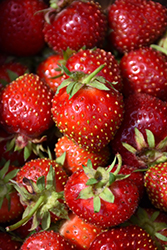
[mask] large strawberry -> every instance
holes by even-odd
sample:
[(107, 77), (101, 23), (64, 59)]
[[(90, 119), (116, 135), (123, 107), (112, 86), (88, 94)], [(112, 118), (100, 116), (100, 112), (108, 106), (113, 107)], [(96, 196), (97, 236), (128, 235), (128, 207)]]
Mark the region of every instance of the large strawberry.
[(53, 231), (43, 231), (33, 234), (27, 238), (26, 239), (22, 245), (20, 249), (21, 250), (33, 249), (38, 250), (42, 250), (40, 249), (47, 250), (57, 249), (62, 250), (77, 250), (74, 246), (69, 243), (65, 238), (58, 233)]
[(7, 53), (9, 55), (24, 56), (28, 56), (37, 54), (45, 45), (44, 40), (43, 32), (42, 31), (44, 23), (44, 17), (41, 11), (47, 7), (43, 0), (30, 0), (32, 1), (26, 0), (3, 0), (0, 4), (0, 35), (1, 33), (0, 42), (0, 51)]
[(77, 51), (79, 49), (85, 46), (88, 48), (92, 48), (95, 46), (100, 46), (104, 40), (106, 35), (107, 29), (107, 17), (103, 12), (98, 2), (90, 1), (73, 1), (68, 6), (57, 13), (54, 14), (53, 11), (49, 16), (50, 18), (45, 23), (43, 31), (46, 43), (57, 52), (62, 52), (69, 48)]
[(10, 133), (15, 137), (15, 142), (18, 149), (24, 148), (26, 145), (30, 148), (29, 142), (37, 142), (45, 131), (49, 129), (53, 124), (51, 113), (51, 101), (53, 97), (53, 92), (47, 84), (43, 83), (37, 75), (32, 73), (30, 74), (25, 74), (17, 78), (17, 79), (6, 86), (1, 93), (0, 110), (0, 117), (1, 125)]
[(40, 224), (43, 229), (49, 229), (51, 221), (55, 222), (63, 218), (68, 218), (68, 212), (66, 207), (64, 203), (64, 186), (67, 181), (68, 176), (59, 164), (52, 160), (45, 158), (38, 158), (25, 163), (25, 164), (19, 171), (16, 176), (16, 181), (11, 181), (16, 189), (20, 195), (20, 200), (24, 207), (25, 207), (25, 211), (23, 213), (22, 219), (14, 224), (6, 228), (8, 230), (14, 230), (30, 220), (33, 216), (32, 225), (30, 230), (35, 230)]
[(120, 69), (119, 65), (113, 54), (109, 51), (104, 51), (106, 50), (98, 48), (95, 48), (91, 49), (81, 49), (75, 53), (70, 57), (67, 59), (66, 66), (70, 71), (82, 71), (89, 74), (95, 70), (99, 65), (104, 64), (105, 64), (105, 66), (97, 75), (105, 77), (106, 80), (112, 83), (114, 82), (114, 88), (120, 91), (122, 90), (122, 81)]
[[(124, 119), (119, 130), (110, 144), (113, 152), (118, 152), (122, 155), (123, 163), (131, 166), (135, 166), (141, 168), (147, 168), (152, 161), (156, 160), (158, 155), (154, 154), (157, 146), (157, 152), (161, 153), (162, 147), (165, 152), (165, 142), (163, 142), (167, 135), (166, 131), (167, 119), (167, 108), (166, 103), (159, 99), (150, 95), (143, 93), (138, 93), (130, 95), (124, 102), (125, 108)], [(129, 144), (136, 149), (130, 152), (128, 148), (123, 146), (123, 142)], [(147, 137), (151, 136), (150, 137), (149, 144), (145, 142)], [(137, 141), (135, 132), (137, 129)], [(162, 140), (161, 146), (158, 146)], [(153, 151), (147, 151), (151, 149), (152, 147)], [(155, 155), (154, 159), (151, 158)]]
[(88, 75), (83, 72), (78, 71), (72, 72), (65, 70), (71, 77), (62, 82), (57, 91), (53, 99), (52, 110), (53, 118), (57, 126), (61, 132), (67, 135), (82, 147), (87, 150), (94, 151), (99, 151), (104, 147), (112, 140), (122, 121), (124, 108), (123, 107), (123, 98), (121, 93), (114, 89), (106, 86), (108, 83), (105, 78), (96, 75), (104, 66), (103, 64), (94, 71)]
[(113, 162), (108, 168), (98, 167), (97, 170), (93, 169), (90, 160), (83, 170), (79, 170), (73, 173), (69, 178), (65, 185), (64, 192), (65, 200), (68, 207), (76, 214), (84, 220), (88, 222), (92, 223), (103, 228), (111, 227), (112, 226), (116, 226), (124, 222), (133, 215), (138, 205), (139, 199), (139, 194), (138, 189), (134, 182), (129, 180), (126, 175), (118, 174), (121, 167), (121, 161), (120, 156), (116, 156), (118, 157), (118, 165), (115, 171), (111, 173), (111, 171), (115, 164), (116, 158)]
[(128, 1), (121, 0), (117, 0), (112, 4), (110, 5), (108, 13), (108, 20), (111, 31), (109, 37), (110, 42), (112, 47), (113, 45), (118, 51), (122, 53), (139, 48), (140, 47), (147, 46), (154, 42), (163, 35), (166, 29), (167, 21), (167, 10), (164, 6), (157, 2), (142, 0), (126, 0)]
[(155, 50), (150, 47), (146, 48), (141, 48), (137, 50), (131, 51), (123, 56), (120, 62), (121, 74), (123, 81), (123, 93), (125, 97), (136, 92), (145, 93), (155, 96), (163, 100), (167, 100), (166, 94), (167, 92), (167, 61), (165, 55)]
[(100, 233), (95, 239), (92, 243), (89, 249), (89, 250), (106, 249), (118, 250), (122, 249), (127, 250), (135, 250), (139, 249), (148, 250), (157, 250), (155, 243), (151, 238), (151, 237), (145, 230), (138, 226), (131, 225), (129, 226), (112, 228), (105, 232)]

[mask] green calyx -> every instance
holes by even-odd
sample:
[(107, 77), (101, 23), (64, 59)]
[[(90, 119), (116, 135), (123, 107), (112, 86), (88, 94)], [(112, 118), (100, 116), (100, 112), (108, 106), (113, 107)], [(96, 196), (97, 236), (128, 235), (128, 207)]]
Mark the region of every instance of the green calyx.
[(167, 137), (166, 137), (156, 145), (155, 144), (155, 138), (153, 134), (150, 130), (146, 129), (146, 141), (143, 134), (136, 128), (135, 129), (135, 136), (136, 148), (124, 142), (122, 142), (122, 145), (130, 152), (136, 156), (141, 166), (149, 167), (166, 161), (167, 159), (167, 152), (165, 152), (165, 151), (167, 147)]
[(0, 171), (0, 209), (1, 209), (3, 202), (4, 198), (7, 198), (8, 202), (8, 210), (10, 210), (10, 193), (14, 191), (14, 189), (10, 182), (10, 180), (14, 178), (19, 170), (17, 169), (15, 169), (11, 171), (8, 173), (10, 162), (11, 161), (7, 161), (4, 166)]
[[(64, 200), (64, 192), (56, 192), (55, 171), (51, 165), (47, 176), (45, 185), (45, 178), (46, 177), (42, 176), (38, 178), (36, 183), (29, 179), (23, 177), (23, 183), (25, 184), (26, 188), (22, 185), (21, 185), (16, 182), (11, 180), (15, 188), (20, 195), (20, 201), (26, 208), (22, 216), (21, 220), (13, 225), (7, 227), (6, 230), (8, 231), (12, 231), (25, 224), (33, 217), (33, 219), (30, 231), (35, 229), (41, 224), (42, 230), (46, 230), (50, 227), (51, 221), (51, 213), (62, 219), (68, 219), (68, 212), (65, 205)], [(59, 199), (62, 201), (60, 203)]]
[(69, 95), (69, 99), (75, 95), (80, 89), (87, 86), (101, 90), (105, 90), (106, 91), (111, 90), (104, 84), (107, 82), (105, 78), (101, 76), (97, 76), (98, 73), (104, 68), (105, 64), (101, 65), (94, 71), (90, 74), (86, 74), (83, 72), (78, 71), (72, 72), (71, 72), (63, 65), (59, 66), (69, 77), (69, 78), (64, 80), (58, 87), (56, 93), (57, 95), (61, 89), (65, 87), (66, 87), (66, 90)]
[[(125, 175), (119, 174), (120, 169), (122, 165), (122, 160), (121, 155), (117, 154), (114, 159), (112, 163), (107, 169), (102, 167), (98, 167), (95, 171), (90, 160), (88, 160), (87, 165), (88, 166), (83, 166), (83, 169), (88, 178), (89, 178), (86, 184), (88, 186), (82, 190), (79, 194), (78, 199), (84, 199), (93, 198), (94, 207), (94, 211), (95, 213), (100, 211), (101, 205), (101, 199), (105, 201), (110, 203), (114, 203), (115, 198), (110, 187), (113, 182), (119, 180), (123, 179), (128, 177), (130, 175)], [(118, 162), (116, 169), (113, 173), (111, 171), (114, 167), (116, 163), (116, 159)]]

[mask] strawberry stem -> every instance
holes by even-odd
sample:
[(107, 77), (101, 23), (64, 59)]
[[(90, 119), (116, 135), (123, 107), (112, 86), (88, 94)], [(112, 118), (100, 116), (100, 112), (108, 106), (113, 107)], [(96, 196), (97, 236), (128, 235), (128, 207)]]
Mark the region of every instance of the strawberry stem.
[(90, 82), (94, 76), (95, 77), (105, 66), (105, 64), (100, 65), (96, 70), (95, 70), (85, 78), (84, 78), (82, 83), (85, 84), (91, 83)]
[(31, 210), (28, 215), (21, 220), (14, 224), (10, 226), (7, 226), (6, 229), (8, 231), (12, 231), (18, 228), (22, 225), (28, 222), (33, 215), (38, 209), (41, 205), (45, 199), (45, 196), (40, 196), (38, 200), (35, 204), (33, 208)]

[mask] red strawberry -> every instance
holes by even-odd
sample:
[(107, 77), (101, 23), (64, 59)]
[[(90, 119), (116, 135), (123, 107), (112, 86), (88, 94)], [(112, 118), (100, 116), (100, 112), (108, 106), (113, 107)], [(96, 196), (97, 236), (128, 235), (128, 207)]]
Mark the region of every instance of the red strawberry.
[(121, 93), (114, 89), (110, 89), (106, 86), (106, 82), (105, 78), (96, 76), (96, 74), (104, 67), (102, 65), (94, 71), (89, 75), (82, 72), (76, 71), (72, 73), (68, 72), (71, 77), (65, 80), (58, 88), (58, 90), (53, 99), (52, 108), (53, 119), (54, 119), (56, 126), (60, 129), (61, 133), (67, 135), (82, 147), (87, 150), (94, 151), (100, 151), (104, 147), (112, 140), (122, 121), (124, 108), (123, 107), (123, 98)]
[(158, 52), (150, 47), (148, 48), (142, 48), (125, 54), (122, 58), (120, 62), (121, 73), (123, 80), (123, 93), (126, 98), (131, 94), (138, 92), (146, 93), (157, 97), (163, 100), (167, 100), (166, 94), (167, 90), (167, 86), (166, 82), (167, 76), (167, 61), (165, 56), (162, 56), (162, 53)]
[[(145, 139), (147, 138), (146, 131), (150, 129), (151, 137), (152, 139), (154, 134), (154, 140), (151, 142), (153, 147), (152, 155), (154, 152), (154, 148), (153, 144), (157, 145), (166, 137), (167, 113), (167, 108), (166, 103), (159, 99), (150, 95), (143, 93), (137, 93), (129, 96), (124, 102), (125, 106), (124, 107), (125, 111), (124, 115), (124, 119), (119, 130), (110, 144), (113, 152), (115, 153), (119, 152), (121, 154), (124, 164), (131, 166), (135, 166), (138, 168), (147, 168), (149, 162), (150, 164), (152, 160), (151, 155), (147, 154), (147, 150), (151, 149), (149, 145), (144, 144), (139, 147), (139, 150), (136, 150), (134, 154), (126, 149), (123, 145), (123, 143), (129, 143), (133, 148), (137, 148), (137, 143), (138, 141), (140, 146), (140, 140), (136, 141), (135, 134), (135, 129), (137, 129), (141, 132)], [(156, 159), (156, 154), (154, 159)], [(141, 136), (138, 137), (141, 139)]]
[(44, 38), (42, 30), (44, 23), (44, 16), (40, 11), (48, 7), (43, 0), (30, 0), (32, 1), (26, 0), (3, 0), (0, 4), (0, 31), (1, 35), (0, 40), (0, 50), (10, 55), (23, 56), (28, 56), (37, 54), (44, 46)]
[(138, 226), (129, 225), (131, 226), (121, 227), (115, 227), (110, 229), (105, 232), (103, 232), (97, 236), (90, 246), (89, 250), (106, 249), (118, 250), (122, 249), (127, 250), (134, 250), (141, 249), (148, 250), (152, 249), (153, 250), (157, 250), (155, 243), (147, 232)]
[(94, 224), (103, 228), (119, 225), (129, 219), (135, 211), (138, 205), (139, 197), (138, 189), (136, 185), (131, 181), (124, 177), (126, 176), (119, 175), (119, 170), (121, 167), (120, 155), (118, 158), (119, 162), (116, 171), (113, 173), (110, 172), (116, 162), (114, 160), (109, 168), (98, 167), (95, 171), (92, 166), (89, 160), (87, 165), (83, 170), (79, 170), (73, 173), (69, 178), (65, 186), (64, 191), (65, 200), (67, 205), (71, 210), (85, 221)]
[(58, 139), (58, 141), (55, 146), (55, 151), (56, 157), (60, 157), (64, 153), (66, 153), (65, 158), (65, 160), (63, 164), (63, 168), (65, 169), (68, 174), (71, 174), (77, 170), (82, 168), (83, 164), (85, 167), (89, 158), (90, 159), (95, 170), (98, 166), (104, 167), (107, 165), (110, 158), (111, 153), (110, 152), (110, 147), (107, 146), (103, 148), (98, 152), (94, 152), (94, 153), (87, 151), (83, 148), (79, 147), (76, 143), (66, 136), (62, 136), (62, 137)]
[(17, 77), (22, 75), (29, 71), (28, 67), (19, 62), (15, 61), (10, 61), (5, 63), (0, 66), (0, 84), (4, 85), (3, 86), (7, 85), (7, 83), (9, 83), (17, 78)]
[(62, 236), (58, 233), (53, 231), (41, 231), (43, 232), (38, 232), (33, 234), (25, 240), (20, 249), (21, 250), (33, 249), (38, 250), (42, 250), (40, 249), (47, 250), (57, 249), (62, 250), (78, 250), (73, 246)]
[(9, 161), (8, 161), (0, 171), (0, 223), (4, 223), (8, 224), (17, 219), (22, 214), (24, 210), (22, 205), (20, 202), (19, 198), (18, 193), (12, 186), (9, 180), (14, 178), (16, 175), (19, 169), (18, 169), (12, 165), (10, 165)]
[(155, 242), (159, 250), (164, 249), (167, 241), (167, 215), (166, 213), (151, 207), (152, 208), (143, 208), (139, 206), (135, 213), (130, 219), (130, 223), (137, 225), (144, 229), (151, 237)]
[[(119, 65), (112, 53), (99, 48), (96, 48), (92, 49), (86, 49), (84, 50), (82, 49), (75, 53), (68, 59), (67, 58), (66, 66), (71, 72), (74, 71), (82, 71), (89, 74), (95, 70), (99, 65), (104, 64), (105, 64), (105, 67), (96, 75), (101, 76), (103, 76), (107, 81), (112, 82), (110, 83), (115, 82), (114, 87), (116, 89), (120, 91), (122, 90), (122, 81), (120, 69)], [(109, 84), (108, 87), (112, 87)]]
[(1, 122), (2, 126), (10, 133), (16, 138), (16, 147), (20, 149), (24, 148), (27, 144), (30, 149), (30, 145), (28, 145), (31, 141), (34, 142), (40, 141), (39, 137), (42, 137), (42, 134), (52, 126), (53, 122), (51, 114), (51, 101), (53, 97), (53, 93), (49, 87), (49, 86), (42, 82), (38, 76), (32, 73), (30, 74), (25, 74), (19, 77), (14, 81), (7, 85), (3, 90), (1, 94), (0, 110)]
[(92, 48), (96, 46), (100, 46), (104, 40), (106, 35), (107, 29), (107, 17), (103, 12), (98, 2), (88, 1), (74, 1), (59, 12), (54, 14), (50, 15), (50, 19), (49, 22), (45, 22), (44, 28), (43, 30), (46, 43), (55, 51), (61, 53), (68, 48), (76, 51), (84, 46), (88, 48)]
[(36, 74), (39, 76), (41, 80), (48, 84), (53, 91), (56, 92), (58, 86), (60, 85), (64, 78), (63, 79), (63, 74), (58, 66), (64, 62), (64, 58), (62, 55), (56, 54), (54, 54), (49, 56), (37, 66)]
[(59, 165), (53, 160), (42, 158), (38, 158), (25, 163), (25, 164), (19, 171), (16, 176), (16, 182), (13, 181), (14, 186), (20, 195), (20, 199), (24, 207), (26, 208), (23, 214), (22, 220), (21, 220), (10, 226), (5, 229), (9, 230), (15, 230), (23, 224), (27, 222), (33, 217), (32, 225), (30, 230), (35, 230), (40, 224), (43, 230), (48, 229), (52, 219), (52, 222), (56, 222), (62, 218), (67, 219), (68, 215), (67, 209), (64, 203), (64, 196), (63, 189), (64, 191), (64, 186), (67, 181), (68, 176), (67, 175), (60, 165)]
[(22, 244), (21, 242), (16, 240), (13, 236), (8, 233), (4, 232), (0, 232), (0, 250), (20, 250), (20, 248)]
[(156, 165), (152, 166), (147, 170), (145, 175), (144, 178), (144, 184), (150, 200), (151, 200), (151, 202), (154, 206), (162, 211), (163, 211), (167, 212), (167, 189), (166, 185), (167, 179), (167, 162), (163, 162), (165, 163), (160, 163)]
[(142, 0), (126, 0), (128, 1), (121, 0), (117, 0), (112, 4), (110, 6), (108, 12), (108, 20), (111, 31), (108, 39), (110, 40), (112, 46), (114, 46), (119, 52), (123, 53), (132, 50), (137, 49), (140, 47), (147, 46), (154, 42), (163, 35), (166, 29), (167, 21), (167, 10), (164, 6), (157, 2)]
[(76, 246), (77, 248), (77, 250), (84, 250), (89, 249), (89, 247), (92, 242), (95, 238), (102, 230), (100, 227), (94, 225), (87, 222), (85, 222), (78, 216), (72, 213), (69, 215), (69, 219), (68, 219), (64, 222), (62, 224), (59, 230), (60, 233), (64, 238), (68, 239), (71, 244)]

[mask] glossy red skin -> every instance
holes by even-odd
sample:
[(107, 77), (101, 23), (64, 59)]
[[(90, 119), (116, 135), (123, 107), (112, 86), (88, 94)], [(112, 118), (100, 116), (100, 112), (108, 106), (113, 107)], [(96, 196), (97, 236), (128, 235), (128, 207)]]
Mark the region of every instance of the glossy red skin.
[(111, 31), (108, 39), (111, 43), (111, 45), (115, 47), (119, 52), (124, 53), (132, 50), (140, 48), (138, 47), (148, 46), (153, 43), (165, 32), (167, 23), (167, 10), (164, 6), (157, 2), (141, 0), (132, 0), (128, 1), (120, 0), (116, 0), (114, 4), (111, 4), (108, 10), (108, 21)]
[(167, 181), (167, 174), (166, 176), (167, 170), (167, 162), (164, 162), (150, 167), (147, 171), (144, 178), (144, 184), (149, 198), (154, 207), (155, 207), (161, 211), (167, 212), (167, 189), (166, 185)]
[(55, 54), (48, 56), (46, 59), (39, 64), (36, 71), (37, 75), (41, 78), (41, 80), (48, 84), (53, 91), (56, 92), (57, 88), (64, 79), (63, 76), (55, 78), (53, 78), (51, 77), (55, 77), (62, 73), (59, 71), (55, 70), (58, 69), (58, 64), (59, 66), (61, 64), (61, 60), (64, 60), (63, 56), (58, 54)]
[(130, 181), (126, 179), (120, 181), (116, 181), (110, 185), (110, 189), (115, 197), (114, 203), (110, 203), (105, 201), (101, 199), (101, 208), (99, 212), (95, 213), (93, 206), (93, 198), (85, 199), (79, 199), (78, 197), (81, 190), (87, 187), (86, 183), (88, 179), (86, 175), (83, 170), (78, 170), (71, 175), (68, 180), (65, 186), (64, 191), (65, 200), (68, 207), (76, 214), (86, 221), (94, 224), (103, 228), (119, 225), (119, 224), (124, 222), (130, 218), (135, 211), (138, 205), (139, 197), (138, 189), (136, 185)]
[(167, 99), (166, 95), (167, 91), (166, 78), (167, 80), (167, 62), (166, 57), (159, 52), (149, 47), (150, 48), (144, 48), (129, 52), (124, 55), (120, 61), (121, 75), (123, 79), (123, 93), (126, 98), (131, 94), (136, 92), (145, 93), (155, 96), (165, 101)]
[(54, 93), (49, 87), (49, 86), (42, 82), (38, 76), (32, 73), (30, 74), (25, 74), (6, 86), (3, 90), (1, 94), (0, 113), (1, 111), (0, 118), (2, 125), (8, 132), (13, 133), (21, 134), (29, 137), (34, 138), (39, 136), (53, 125), (53, 121), (51, 115), (51, 101), (53, 97)]
[(66, 155), (63, 167), (68, 174), (70, 175), (74, 172), (79, 169), (83, 169), (82, 165), (86, 166), (87, 164), (88, 159), (90, 159), (92, 163), (93, 168), (96, 169), (98, 166), (105, 167), (108, 163), (111, 155), (110, 148), (108, 145), (99, 151), (94, 153), (87, 151), (80, 147), (74, 142), (69, 138), (66, 136), (62, 136), (62, 137), (58, 139), (58, 141), (55, 146), (55, 153), (56, 157), (62, 156), (61, 155), (66, 151)]
[(64, 239), (65, 238), (58, 233), (53, 231), (43, 231), (41, 232), (40, 232), (33, 234), (25, 240), (20, 249), (21, 250), (33, 249), (38, 250), (42, 250), (40, 249), (47, 250), (51, 250), (55, 249), (64, 250), (76, 250), (75, 247), (71, 246), (69, 242), (68, 241)]
[(88, 87), (84, 87), (79, 90), (73, 97), (69, 99), (69, 95), (66, 91), (66, 88), (63, 88), (59, 93), (54, 96), (52, 104), (52, 109), (53, 119), (56, 125), (60, 130), (63, 134), (67, 135), (71, 138), (82, 147), (87, 150), (94, 151), (99, 151), (104, 147), (112, 140), (122, 121), (124, 109), (123, 106), (123, 99), (122, 94), (117, 91), (113, 90), (107, 91), (103, 91), (93, 88)]
[(51, 164), (55, 171), (56, 189), (57, 192), (63, 191), (64, 190), (64, 186), (67, 181), (68, 177), (67, 175), (60, 165), (59, 165), (53, 160), (42, 158), (43, 159), (39, 158), (26, 162), (24, 166), (19, 169), (21, 170), (17, 173), (16, 177), (16, 181), (19, 183), (22, 183), (24, 186), (23, 179), (25, 177), (32, 180), (32, 181), (36, 182), (39, 177), (42, 176), (46, 177), (49, 171)]
[(107, 29), (107, 18), (98, 3), (90, 2), (74, 1), (60, 12), (54, 16), (50, 20), (51, 24), (45, 22), (44, 28), (43, 30), (46, 43), (55, 51), (60, 53), (64, 50), (65, 51), (68, 47), (76, 51), (84, 46), (88, 48), (92, 48), (96, 46), (98, 47), (104, 40), (106, 35)]
[[(108, 81), (111, 83), (114, 82), (118, 83), (112, 86), (119, 91), (122, 91), (122, 81), (120, 69), (119, 65), (114, 56), (111, 52), (98, 48), (94, 49), (88, 49), (82, 50), (82, 49), (75, 53), (70, 57), (69, 58), (66, 63), (66, 67), (71, 71), (82, 71), (89, 74), (99, 67), (99, 65), (105, 64), (105, 67), (96, 75), (98, 76), (102, 76)], [(111, 88), (110, 84), (106, 85)]]
[(71, 243), (77, 247), (77, 250), (88, 250), (92, 242), (96, 237), (102, 230), (101, 228), (97, 226), (87, 222), (87, 223), (83, 221), (80, 217), (72, 213), (70, 214), (69, 215), (69, 219), (68, 219), (63, 223), (62, 224), (59, 230), (60, 234), (70, 241)]
[(138, 249), (151, 250), (149, 249), (157, 250), (157, 248), (154, 242), (146, 231), (141, 228), (137, 226), (129, 225), (131, 226), (116, 228), (112, 228), (105, 232), (103, 232), (99, 235), (96, 238), (92, 243), (89, 249), (90, 250), (101, 250), (105, 249), (120, 250), (120, 249), (129, 250), (129, 249), (134, 250)]
[(19, 250), (22, 244), (21, 242), (14, 239), (13, 240), (13, 236), (12, 236), (8, 233), (4, 232), (0, 232), (0, 250), (13, 250), (11, 249)]
[(162, 140), (167, 135), (166, 131), (167, 121), (167, 107), (166, 103), (159, 99), (150, 95), (143, 93), (139, 93), (131, 95), (125, 100), (124, 105), (125, 103), (124, 109), (125, 107), (124, 119), (119, 130), (114, 138), (110, 144), (113, 152), (115, 153), (119, 152), (121, 154), (124, 164), (138, 168), (144, 168), (148, 167), (145, 164), (143, 165), (139, 162), (136, 156), (131, 153), (123, 147), (122, 142), (126, 142), (132, 146), (136, 148), (136, 145), (134, 135), (134, 129), (136, 126), (146, 138), (145, 128), (151, 130), (155, 137), (155, 142), (156, 144)]
[(5, 53), (9, 55), (22, 56), (29, 56), (37, 54), (45, 45), (43, 33), (42, 31), (44, 23), (44, 16), (43, 12), (36, 13), (48, 7), (42, 0), (7, 0), (1, 1), (0, 8), (0, 31), (1, 35), (0, 42), (0, 50)]

